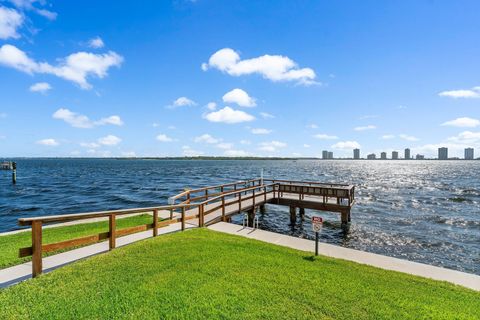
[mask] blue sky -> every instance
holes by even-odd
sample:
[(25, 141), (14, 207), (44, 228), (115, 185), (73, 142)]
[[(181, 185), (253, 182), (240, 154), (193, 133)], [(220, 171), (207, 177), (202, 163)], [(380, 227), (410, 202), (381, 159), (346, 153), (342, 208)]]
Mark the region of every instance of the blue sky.
[(480, 150), (480, 47), (478, 40), (480, 25), (480, 1), (218, 1), (145, 1), (140, 5), (122, 1), (46, 1), (16, 0), (0, 2), (0, 157), (25, 156), (72, 156), (87, 157), (120, 156), (245, 155), (270, 156), (319, 156), (324, 149), (333, 151), (336, 156), (351, 156), (353, 147), (359, 146), (363, 156), (372, 152), (412, 149), (412, 153), (435, 157), (438, 146), (450, 147), (450, 156), (463, 156), (463, 148), (470, 146)]

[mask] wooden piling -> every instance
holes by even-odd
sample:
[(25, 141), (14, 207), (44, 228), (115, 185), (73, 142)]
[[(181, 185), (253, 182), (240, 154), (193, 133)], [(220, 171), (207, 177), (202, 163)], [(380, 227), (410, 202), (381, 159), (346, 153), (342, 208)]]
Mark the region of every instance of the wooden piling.
[(290, 206), (290, 224), (293, 225), (295, 224), (296, 220), (296, 207), (292, 206)]
[(264, 214), (266, 212), (266, 208), (265, 204), (263, 204), (259, 206), (260, 212), (260, 213)]
[(247, 211), (248, 219), (248, 227), (254, 227), (254, 222), (256, 213), (256, 209), (254, 206), (253, 208)]
[(305, 208), (299, 208), (299, 213), (301, 221), (304, 221), (305, 215)]

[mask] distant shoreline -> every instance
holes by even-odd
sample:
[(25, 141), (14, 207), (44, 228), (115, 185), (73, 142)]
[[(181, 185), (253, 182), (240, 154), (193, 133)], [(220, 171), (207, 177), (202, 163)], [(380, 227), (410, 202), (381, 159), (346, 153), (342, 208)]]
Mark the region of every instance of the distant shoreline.
[(347, 158), (341, 158), (325, 159), (313, 157), (235, 157), (213, 156), (202, 156), (198, 157), (97, 157), (99, 158), (93, 157), (0, 157), (0, 160), (52, 160), (198, 160), (260, 160), (308, 160), (331, 161), (340, 160), (363, 161), (374, 161), (378, 162), (385, 161), (406, 161), (404, 160), (413, 161), (473, 161), (480, 160), (480, 158), (469, 160), (458, 158), (452, 158), (445, 160), (440, 160), (435, 158), (417, 159), (369, 159), (363, 158), (359, 159)]

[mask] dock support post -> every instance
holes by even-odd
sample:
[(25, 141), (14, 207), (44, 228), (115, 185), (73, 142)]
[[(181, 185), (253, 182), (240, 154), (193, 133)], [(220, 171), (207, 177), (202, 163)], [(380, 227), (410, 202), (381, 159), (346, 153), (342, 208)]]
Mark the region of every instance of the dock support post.
[(33, 251), (32, 258), (32, 277), (36, 277), (41, 274), (43, 269), (42, 264), (42, 221), (32, 221), (32, 247)]
[(12, 162), (12, 183), (15, 184), (16, 184), (17, 179), (16, 170), (16, 162)]
[(254, 224), (256, 212), (256, 207), (253, 207), (253, 208), (247, 211), (248, 219), (248, 227), (254, 227)]
[(347, 210), (343, 210), (341, 213), (341, 223), (342, 227), (347, 227), (350, 221), (350, 211), (348, 208)]
[(305, 209), (303, 208), (299, 208), (299, 212), (301, 220), (302, 221), (304, 221), (305, 215)]
[(290, 206), (290, 223), (291, 225), (295, 225), (296, 219), (296, 207), (292, 206)]
[(263, 204), (259, 206), (260, 212), (260, 213), (264, 214), (266, 212), (266, 208), (265, 204)]

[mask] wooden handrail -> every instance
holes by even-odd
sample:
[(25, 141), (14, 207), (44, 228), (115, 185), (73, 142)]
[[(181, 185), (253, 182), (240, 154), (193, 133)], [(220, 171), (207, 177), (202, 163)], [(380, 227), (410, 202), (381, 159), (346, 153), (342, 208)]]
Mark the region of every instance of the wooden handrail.
[[(265, 179), (263, 181), (273, 182), (268, 184), (261, 184), (262, 180), (255, 179), (185, 191), (172, 198), (178, 199), (185, 196), (187, 199), (185, 203), (143, 208), (139, 208), (60, 215), (25, 218), (18, 219), (18, 224), (22, 226), (32, 225), (32, 246), (19, 249), (19, 257), (32, 256), (32, 273), (34, 277), (42, 272), (42, 252), (48, 252), (85, 245), (108, 239), (109, 249), (113, 250), (116, 246), (116, 237), (152, 229), (154, 237), (158, 235), (158, 228), (177, 222), (181, 222), (181, 230), (185, 230), (185, 221), (198, 218), (200, 227), (205, 226), (205, 215), (221, 209), (220, 221), (226, 221), (226, 207), (238, 203), (238, 211), (242, 211), (242, 201), (253, 199), (253, 207), (257, 206), (257, 197), (263, 197), (263, 202), (267, 202), (267, 194), (273, 193), (273, 198), (282, 198), (284, 192), (289, 193), (299, 194), (299, 200), (303, 200), (306, 194), (313, 194), (307, 188), (322, 188), (347, 191), (347, 196), (339, 196), (335, 194), (322, 195), (325, 203), (325, 197), (332, 197), (337, 198), (337, 204), (340, 204), (339, 198), (348, 199), (348, 207), (354, 203), (354, 186), (311, 182)], [(70, 240), (42, 245), (42, 227), (43, 223), (63, 222), (103, 217), (108, 219), (109, 231), (105, 232)], [(128, 215), (137, 213), (152, 213), (153, 219), (152, 223), (116, 230), (116, 216)], [(170, 218), (163, 221), (158, 220), (159, 214), (161, 210), (169, 211)], [(206, 195), (199, 197), (191, 197), (192, 193), (204, 191)], [(186, 211), (193, 208), (198, 210), (192, 215), (186, 216)], [(173, 218), (173, 211), (180, 209), (180, 217)], [(207, 209), (206, 206), (213, 202), (219, 202), (219, 205)], [(208, 193), (208, 190), (220, 188), (220, 193)], [(240, 188), (236, 186), (244, 186), (253, 182), (254, 186)], [(202, 199), (206, 200), (191, 203), (191, 200)], [(233, 190), (225, 190), (225, 187), (233, 187)]]

